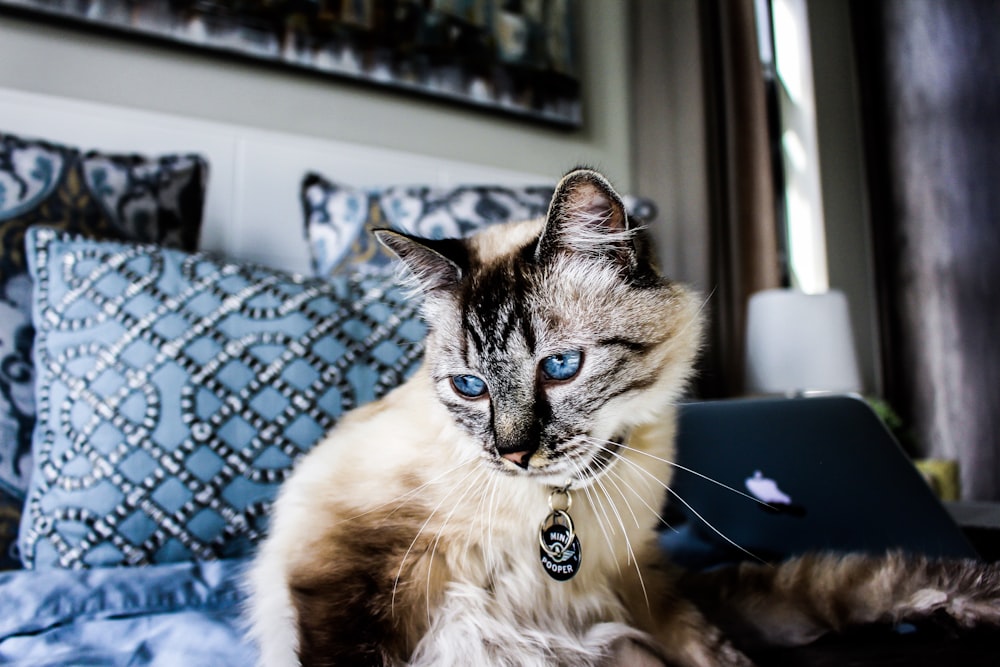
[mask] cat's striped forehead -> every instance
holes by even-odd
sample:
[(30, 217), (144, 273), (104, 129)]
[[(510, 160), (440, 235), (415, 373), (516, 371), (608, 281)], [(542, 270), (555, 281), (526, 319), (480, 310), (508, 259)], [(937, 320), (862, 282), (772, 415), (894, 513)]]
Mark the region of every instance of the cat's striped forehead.
[(536, 341), (529, 307), (533, 302), (536, 278), (529, 269), (530, 256), (540, 236), (544, 220), (539, 219), (492, 227), (469, 240), (470, 274), (464, 282), (458, 300), (461, 311), (461, 326), (477, 357), (491, 356), (517, 342), (525, 342), (528, 352), (533, 352)]
[[(471, 267), (454, 301), (461, 313), (461, 329), (468, 344), (479, 358), (519, 354), (533, 355), (537, 352), (553, 353), (592, 342), (603, 333), (621, 332), (624, 328), (645, 328), (658, 309), (648, 298), (661, 301), (663, 292), (654, 295), (629, 283), (615, 265), (584, 256), (568, 254), (545, 262), (536, 261), (535, 252), (542, 226), (540, 220), (495, 228), (497, 233), (482, 234), (470, 240)], [(636, 336), (649, 336), (644, 330)]]

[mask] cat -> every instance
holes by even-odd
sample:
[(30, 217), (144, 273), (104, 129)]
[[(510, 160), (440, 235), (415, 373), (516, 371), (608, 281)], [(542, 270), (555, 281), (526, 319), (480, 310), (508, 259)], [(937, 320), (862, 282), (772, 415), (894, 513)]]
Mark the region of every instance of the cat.
[(659, 276), (650, 246), (605, 176), (581, 167), (560, 180), (545, 218), (491, 227), (468, 239), (425, 240), (383, 229), (375, 234), (405, 265), (429, 326), (424, 363), (411, 378), (384, 398), (352, 411), (298, 464), (275, 500), (270, 529), (248, 573), (250, 634), (261, 650), (261, 665), (509, 666), (558, 665), (751, 665), (751, 661), (732, 641), (781, 645), (805, 643), (845, 625), (923, 616), (943, 609), (965, 625), (1000, 622), (1000, 568), (975, 562), (938, 562), (910, 556), (811, 555), (777, 566), (750, 563), (701, 575), (673, 570), (657, 545), (656, 533), (670, 478), (676, 403), (686, 388), (702, 338), (701, 302), (692, 292)]

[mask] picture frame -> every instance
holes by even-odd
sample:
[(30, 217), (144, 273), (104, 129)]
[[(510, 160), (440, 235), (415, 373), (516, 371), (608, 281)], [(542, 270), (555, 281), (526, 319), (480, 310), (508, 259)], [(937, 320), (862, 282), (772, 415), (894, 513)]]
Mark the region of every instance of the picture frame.
[(137, 39), (150, 39), (313, 73), (333, 80), (354, 81), (573, 129), (583, 126), (576, 0), (0, 0), (0, 10), (100, 30)]

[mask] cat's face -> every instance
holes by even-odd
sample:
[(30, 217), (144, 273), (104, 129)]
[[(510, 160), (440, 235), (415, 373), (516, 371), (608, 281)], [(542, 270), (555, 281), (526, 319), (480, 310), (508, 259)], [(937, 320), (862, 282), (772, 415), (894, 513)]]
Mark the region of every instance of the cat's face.
[(440, 399), (463, 428), (475, 438), (486, 464), (503, 473), (531, 476), (548, 485), (585, 484), (617, 461), (620, 446), (634, 428), (655, 419), (676, 397), (688, 376), (700, 335), (694, 299), (682, 289), (662, 279), (651, 266), (618, 197), (604, 178), (592, 171), (578, 170), (566, 176), (557, 189), (547, 219), (492, 228), (466, 241), (429, 242), (386, 232), (379, 237), (405, 261), (425, 296), (425, 312), (430, 326), (425, 359)]

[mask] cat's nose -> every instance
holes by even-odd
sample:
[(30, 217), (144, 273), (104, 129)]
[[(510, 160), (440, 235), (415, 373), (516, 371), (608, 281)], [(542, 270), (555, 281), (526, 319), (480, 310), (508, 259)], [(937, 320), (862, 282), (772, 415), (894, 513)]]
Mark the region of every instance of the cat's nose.
[(512, 462), (522, 468), (527, 469), (529, 461), (533, 453), (533, 450), (526, 450), (522, 451), (506, 452), (501, 454), (502, 457)]

